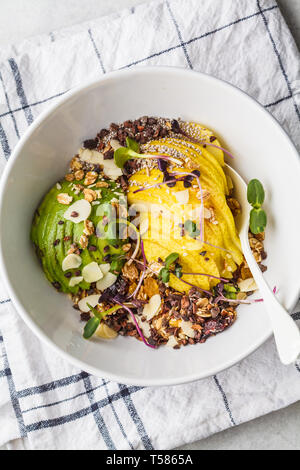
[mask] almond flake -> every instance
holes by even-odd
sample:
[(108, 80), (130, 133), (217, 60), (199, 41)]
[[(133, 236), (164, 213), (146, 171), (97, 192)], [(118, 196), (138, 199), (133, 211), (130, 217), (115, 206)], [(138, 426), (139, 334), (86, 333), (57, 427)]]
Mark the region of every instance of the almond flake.
[(189, 321), (182, 321), (180, 326), (183, 333), (184, 334), (189, 337), (194, 339), (196, 331), (192, 328), (193, 326), (193, 324)]
[(118, 335), (118, 333), (103, 322), (101, 322), (95, 334), (97, 336), (104, 339), (115, 339)]
[(69, 282), (69, 286), (72, 287), (73, 287), (79, 284), (83, 281), (83, 277), (81, 276), (77, 276), (79, 277), (72, 277)]
[[(64, 218), (77, 224), (87, 219), (88, 219), (89, 216), (91, 212), (91, 206), (89, 202), (84, 199), (80, 199), (74, 203), (68, 208), (64, 214)], [(79, 214), (75, 217), (74, 218), (74, 213), (75, 213)]]
[(103, 160), (104, 160), (103, 154), (99, 152), (94, 150), (84, 149), (80, 149), (79, 152), (79, 156), (82, 161), (92, 164), (103, 164)]
[(178, 343), (174, 335), (171, 335), (169, 338), (168, 342), (166, 344), (167, 347), (173, 348), (178, 345)]
[(82, 273), (84, 280), (89, 283), (96, 282), (103, 278), (103, 274), (99, 266), (96, 262), (91, 262), (83, 268)]
[(254, 279), (253, 278), (249, 278), (241, 281), (238, 283), (238, 286), (241, 292), (245, 293), (254, 291), (258, 290), (258, 288)]
[(74, 254), (70, 254), (65, 257), (62, 263), (62, 270), (65, 271), (72, 269), (77, 269), (82, 264), (82, 260), (80, 256), (76, 254), (72, 253)]
[(85, 297), (78, 302), (78, 305), (81, 311), (84, 312), (89, 312), (90, 310), (90, 309), (87, 305), (88, 302), (93, 308), (98, 304), (99, 298), (99, 294), (95, 294), (97, 295), (92, 295)]
[(117, 280), (117, 276), (115, 274), (108, 272), (108, 273), (104, 275), (104, 277), (97, 282), (96, 286), (98, 290), (103, 291), (106, 289), (107, 289), (113, 285), (116, 281)]
[(99, 265), (100, 268), (103, 274), (103, 275), (107, 274), (110, 270), (111, 265), (108, 262), (107, 264), (103, 264)]
[(161, 298), (159, 294), (157, 294), (152, 297), (151, 298), (148, 304), (145, 305), (143, 311), (143, 315), (146, 316), (147, 320), (148, 321), (149, 321), (157, 315), (160, 309), (161, 305)]

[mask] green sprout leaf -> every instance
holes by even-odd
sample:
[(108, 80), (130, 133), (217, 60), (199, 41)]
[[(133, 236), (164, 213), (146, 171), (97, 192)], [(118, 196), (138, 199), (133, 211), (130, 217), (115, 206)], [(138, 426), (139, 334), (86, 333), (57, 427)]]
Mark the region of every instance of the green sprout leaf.
[(234, 293), (238, 292), (238, 290), (234, 285), (230, 284), (224, 284), (224, 288), (225, 292), (230, 293)]
[(170, 266), (175, 263), (178, 259), (179, 258), (179, 254), (177, 253), (171, 253), (165, 260), (165, 266), (168, 271), (170, 267)]
[(248, 188), (247, 195), (248, 201), (252, 206), (253, 208), (258, 209), (261, 207), (264, 202), (265, 198), (265, 192), (263, 187), (259, 180), (255, 179), (251, 180), (248, 186)]
[(87, 323), (84, 329), (84, 331), (83, 335), (84, 339), (90, 339), (95, 333), (101, 322), (107, 315), (115, 313), (115, 312), (121, 308), (123, 308), (121, 306), (117, 305), (108, 310), (101, 312), (100, 312), (95, 308), (93, 308), (88, 302), (87, 305), (93, 314), (94, 316)]
[(260, 209), (252, 209), (251, 213), (250, 214), (250, 229), (253, 234), (256, 235), (264, 232), (267, 224), (267, 216), (264, 210)]
[(196, 238), (200, 235), (200, 231), (197, 227), (196, 223), (190, 220), (187, 220), (184, 225), (184, 228), (187, 233), (191, 236), (189, 237)]
[(140, 146), (138, 142), (133, 139), (129, 137), (127, 137), (126, 140), (126, 144), (128, 148), (139, 154), (140, 152)]
[(174, 273), (176, 277), (180, 279), (183, 276), (182, 271), (182, 266), (178, 264), (176, 264)]
[(225, 295), (225, 296), (227, 299), (236, 300), (237, 298), (237, 294), (232, 292), (227, 292)]
[(170, 274), (169, 269), (165, 268), (161, 269), (161, 270), (159, 274), (159, 279), (161, 279), (163, 283), (168, 283), (170, 279)]
[(139, 154), (137, 153), (133, 150), (129, 148), (123, 147), (121, 147), (114, 151), (114, 159), (115, 163), (119, 168), (123, 169), (127, 161), (134, 158), (139, 158)]
[(85, 326), (83, 336), (85, 339), (89, 339), (93, 336), (100, 324), (100, 322), (99, 318), (95, 317), (92, 317), (87, 323)]

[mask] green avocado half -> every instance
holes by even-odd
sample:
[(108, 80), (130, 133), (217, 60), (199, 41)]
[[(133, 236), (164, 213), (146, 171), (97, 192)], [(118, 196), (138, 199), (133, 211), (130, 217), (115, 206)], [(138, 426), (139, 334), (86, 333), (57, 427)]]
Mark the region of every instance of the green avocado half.
[[(78, 244), (84, 229), (84, 222), (76, 223), (64, 219), (64, 214), (69, 206), (61, 204), (57, 201), (57, 197), (61, 192), (73, 197), (72, 204), (78, 200), (84, 198), (84, 193), (75, 194), (72, 183), (64, 180), (54, 186), (46, 195), (35, 213), (31, 231), (31, 239), (36, 248), (36, 252), (41, 261), (44, 272), (48, 280), (61, 292), (76, 294), (79, 289), (90, 289), (90, 284), (84, 281), (73, 287), (69, 285), (70, 277), (82, 275), (80, 273), (85, 266), (94, 261), (100, 264), (109, 262), (111, 266), (110, 271), (116, 274), (120, 272), (125, 262), (122, 257), (125, 253), (122, 249), (123, 244), (128, 243), (128, 239), (120, 239), (114, 234), (109, 234), (110, 226), (107, 221), (111, 215), (111, 202), (121, 202), (124, 198), (124, 193), (114, 181), (105, 181), (109, 184), (109, 188), (101, 188), (101, 197), (96, 205), (92, 205), (91, 213), (89, 219), (97, 229), (94, 234), (89, 237), (89, 246), (82, 250), (80, 254), (82, 261), (80, 268), (67, 271), (62, 271), (62, 263), (73, 243)], [(92, 244), (94, 252), (88, 249)], [(75, 184), (83, 183), (75, 180)]]

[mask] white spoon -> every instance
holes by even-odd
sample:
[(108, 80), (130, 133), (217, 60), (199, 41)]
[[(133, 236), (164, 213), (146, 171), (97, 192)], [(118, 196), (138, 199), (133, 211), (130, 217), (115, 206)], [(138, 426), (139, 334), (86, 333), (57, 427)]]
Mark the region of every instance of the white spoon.
[(300, 354), (300, 331), (296, 324), (287, 312), (278, 301), (273, 292), (265, 280), (259, 267), (257, 264), (250, 248), (248, 236), (250, 215), (251, 207), (248, 202), (247, 197), (247, 185), (237, 172), (227, 165), (227, 171), (232, 179), (235, 189), (235, 196), (241, 204), (242, 211), (236, 222), (244, 256), (264, 300), (264, 306), (269, 316), (271, 323), (279, 356), (282, 363), (286, 365), (294, 363)]

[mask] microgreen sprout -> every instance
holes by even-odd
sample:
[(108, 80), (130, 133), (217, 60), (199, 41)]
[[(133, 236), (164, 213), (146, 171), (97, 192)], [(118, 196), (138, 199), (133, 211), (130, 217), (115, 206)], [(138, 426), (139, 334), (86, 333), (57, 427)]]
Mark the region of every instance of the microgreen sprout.
[(172, 265), (178, 260), (179, 256), (179, 254), (177, 253), (171, 253), (165, 260), (165, 264), (164, 268), (162, 268), (159, 274), (159, 279), (162, 280), (163, 283), (168, 283), (170, 279), (170, 270)]
[(122, 307), (118, 306), (115, 306), (108, 310), (101, 312), (100, 312), (95, 308), (93, 308), (88, 302), (87, 305), (94, 316), (89, 320), (85, 326), (83, 336), (85, 339), (89, 339), (94, 335), (100, 324), (102, 319), (106, 317), (108, 315), (114, 313)]
[(248, 203), (253, 207), (250, 214), (250, 229), (253, 234), (256, 235), (264, 232), (267, 224), (267, 216), (265, 212), (261, 207), (265, 200), (265, 192), (263, 187), (259, 180), (254, 179), (249, 182), (247, 193)]

